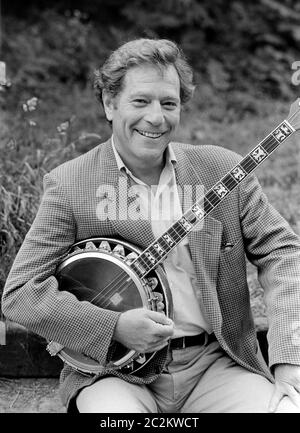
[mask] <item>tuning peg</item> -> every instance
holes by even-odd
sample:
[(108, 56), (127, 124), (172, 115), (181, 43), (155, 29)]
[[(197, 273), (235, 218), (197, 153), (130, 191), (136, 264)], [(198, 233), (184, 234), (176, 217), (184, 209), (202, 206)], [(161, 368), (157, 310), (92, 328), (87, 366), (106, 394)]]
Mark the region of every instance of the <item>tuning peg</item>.
[(99, 247), (100, 250), (104, 250), (110, 252), (111, 252), (111, 248), (109, 242), (107, 241), (102, 241)]

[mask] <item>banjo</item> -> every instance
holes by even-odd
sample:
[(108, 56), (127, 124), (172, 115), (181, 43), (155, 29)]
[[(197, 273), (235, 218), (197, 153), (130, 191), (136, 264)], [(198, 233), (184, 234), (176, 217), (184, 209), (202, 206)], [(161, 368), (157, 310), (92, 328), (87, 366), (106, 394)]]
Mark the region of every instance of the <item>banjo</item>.
[[(172, 318), (172, 297), (164, 271), (160, 265), (166, 257), (188, 234), (192, 229), (210, 213), (252, 172), (284, 141), (300, 128), (300, 97), (291, 106), (289, 117), (281, 123), (195, 203), (165, 232), (148, 246), (144, 251), (132, 244), (123, 240), (103, 237), (96, 237), (83, 240), (73, 244), (59, 265), (55, 273), (59, 286), (59, 290), (66, 290), (73, 293), (79, 300), (88, 301), (101, 308), (119, 312), (123, 312), (131, 309), (143, 307), (154, 311), (158, 311), (158, 302), (162, 301), (164, 305), (163, 313)], [(81, 353), (76, 352), (56, 342), (52, 341), (48, 344), (47, 349), (51, 356), (59, 356), (64, 362), (83, 374), (96, 375), (106, 370), (117, 370), (126, 374), (134, 374), (141, 371), (150, 361), (157, 352), (141, 354), (114, 341), (109, 349), (106, 364), (102, 365), (95, 360)]]

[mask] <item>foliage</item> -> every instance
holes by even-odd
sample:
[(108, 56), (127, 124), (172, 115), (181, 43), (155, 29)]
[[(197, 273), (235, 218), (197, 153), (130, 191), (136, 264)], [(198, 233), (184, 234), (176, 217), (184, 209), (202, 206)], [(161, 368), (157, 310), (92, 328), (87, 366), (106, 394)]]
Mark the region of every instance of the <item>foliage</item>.
[(45, 11), (40, 17), (39, 21), (35, 22), (30, 25), (24, 20), (17, 21), (10, 17), (5, 20), (3, 43), (3, 56), (8, 66), (8, 70), (13, 82), (10, 97), (6, 102), (10, 109), (16, 100), (29, 97), (34, 93), (38, 98), (42, 95), (55, 100), (57, 95), (56, 88), (66, 84), (69, 88), (75, 83), (85, 85), (91, 70), (91, 61), (96, 58), (96, 50), (101, 52), (99, 45), (95, 48), (96, 38), (91, 36), (91, 26), (87, 23), (82, 23), (80, 14), (67, 16), (58, 14), (53, 11)]
[[(29, 89), (36, 88), (37, 83), (50, 93), (57, 81), (63, 83), (86, 82), (95, 64), (100, 64), (108, 51), (120, 43), (135, 36), (168, 37), (180, 43), (197, 72), (197, 78), (200, 83), (204, 81), (210, 83), (221, 95), (233, 90), (246, 91), (256, 97), (263, 92), (273, 97), (290, 98), (294, 90), (291, 83), (292, 63), (297, 60), (300, 37), (300, 4), (295, 0), (255, 0), (251, 2), (220, 0), (166, 0), (162, 2), (158, 0), (113, 0), (90, 0), (86, 2), (60, 0), (56, 2), (28, 2), (31, 7), (23, 10), (24, 19), (15, 19), (17, 11), (13, 1), (6, 5), (8, 16), (4, 15), (3, 53), (8, 63), (12, 65), (15, 85)], [(47, 9), (50, 3), (53, 9)]]
[(58, 133), (56, 137), (46, 139), (44, 143), (39, 143), (39, 135), (34, 126), (35, 122), (31, 118), (21, 114), (19, 124), (19, 138), (14, 137), (2, 144), (2, 151), (6, 156), (0, 160), (0, 191), (1, 195), (0, 208), (0, 254), (2, 258), (0, 269), (0, 286), (4, 283), (7, 273), (18, 250), (36, 214), (42, 192), (42, 182), (44, 174), (49, 170), (65, 160), (76, 156), (74, 142), (68, 142), (69, 135), (67, 131)]

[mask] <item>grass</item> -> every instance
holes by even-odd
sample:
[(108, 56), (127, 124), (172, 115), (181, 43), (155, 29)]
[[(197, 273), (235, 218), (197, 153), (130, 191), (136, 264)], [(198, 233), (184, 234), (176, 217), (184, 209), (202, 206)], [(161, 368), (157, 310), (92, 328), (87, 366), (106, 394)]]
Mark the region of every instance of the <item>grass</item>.
[[(22, 108), (23, 101), (18, 101), (17, 113), (5, 113), (5, 121), (0, 132), (0, 149), (2, 156), (0, 162), (0, 188), (1, 192), (0, 213), (0, 251), (2, 259), (0, 265), (0, 293), (14, 258), (34, 218), (41, 198), (43, 175), (57, 165), (82, 153), (109, 137), (110, 130), (94, 98), (90, 87), (82, 88), (74, 86), (70, 92), (63, 91), (60, 104), (40, 99), (35, 110), (25, 112)], [(194, 102), (183, 112), (182, 125), (177, 138), (182, 141), (198, 144), (212, 144), (224, 146), (243, 155), (247, 153), (287, 116), (288, 104), (281, 102), (256, 100), (248, 95), (243, 95), (233, 92), (228, 110), (228, 101), (215, 95), (210, 89), (204, 87), (202, 94), (196, 93)], [(270, 201), (296, 231), (300, 229), (300, 196), (299, 192), (300, 176), (299, 164), (300, 144), (298, 137), (294, 135), (264, 163), (256, 172)], [(262, 298), (263, 291), (257, 282), (255, 268), (249, 264), (249, 285), (253, 312), (258, 328), (266, 328), (266, 316)]]
[(61, 403), (58, 391), (58, 379), (34, 378), (20, 378), (16, 379), (12, 378), (0, 378), (1, 393), (0, 398), (0, 413), (64, 413), (65, 409)]

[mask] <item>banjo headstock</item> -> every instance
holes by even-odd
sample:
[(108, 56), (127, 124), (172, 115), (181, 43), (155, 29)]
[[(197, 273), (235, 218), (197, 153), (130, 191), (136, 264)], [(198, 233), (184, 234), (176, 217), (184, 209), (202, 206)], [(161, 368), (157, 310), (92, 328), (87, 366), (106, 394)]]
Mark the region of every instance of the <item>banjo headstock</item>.
[(291, 105), (289, 115), (287, 119), (287, 120), (290, 124), (296, 131), (300, 129), (300, 98), (299, 98)]

